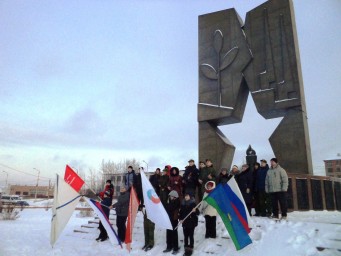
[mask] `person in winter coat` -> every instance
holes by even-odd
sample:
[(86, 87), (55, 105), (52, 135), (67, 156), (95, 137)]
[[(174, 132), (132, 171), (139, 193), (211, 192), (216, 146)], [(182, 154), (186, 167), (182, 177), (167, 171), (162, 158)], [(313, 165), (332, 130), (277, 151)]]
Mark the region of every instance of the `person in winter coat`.
[[(205, 238), (216, 238), (216, 219), (217, 213), (216, 209), (212, 206), (210, 205), (204, 200), (199, 207), (199, 211), (204, 215), (205, 219), (205, 223), (206, 229)], [(205, 192), (203, 198), (205, 198), (216, 186), (215, 182), (213, 181), (208, 181), (205, 185)]]
[(229, 174), (227, 172), (227, 168), (222, 168), (217, 178), (217, 184), (226, 184), (228, 182), (229, 178)]
[(235, 176), (236, 177), (240, 172), (238, 166), (237, 165), (233, 165), (233, 166), (229, 174), (229, 176), (232, 176), (230, 177)]
[(246, 164), (245, 163), (242, 167), (242, 169), (241, 173), (236, 176), (236, 180), (239, 188), (241, 192), (246, 205), (250, 215), (251, 217), (251, 212), (253, 193), (253, 174), (249, 168), (250, 167)]
[(168, 168), (164, 168), (162, 172), (162, 175), (159, 180), (160, 194), (159, 196), (161, 201), (164, 207), (166, 204), (168, 199), (168, 195), (170, 191), (169, 191), (168, 187), (169, 181)]
[[(112, 198), (111, 193), (108, 189), (107, 191), (105, 191), (103, 195), (103, 199), (101, 202), (101, 206), (104, 213), (107, 218), (109, 219), (110, 211), (110, 207), (112, 203)], [(101, 221), (99, 223), (99, 227), (100, 233), (98, 237), (97, 239), (96, 237), (96, 241), (100, 241), (102, 242), (108, 239), (108, 235)]]
[(262, 159), (260, 162), (260, 166), (257, 172), (255, 189), (256, 197), (255, 195), (256, 200), (256, 204), (258, 207), (258, 213), (256, 210), (256, 216), (262, 216), (260, 217), (270, 216), (272, 211), (271, 210), (271, 204), (270, 207), (267, 207), (271, 201), (269, 194), (265, 192), (265, 181), (267, 173), (269, 169), (269, 167), (266, 160)]
[(158, 168), (154, 171), (156, 172), (152, 175), (151, 175), (149, 180), (153, 187), (157, 195), (160, 196), (160, 184), (159, 186), (160, 180), (160, 176), (161, 178), (160, 172), (160, 168)]
[(265, 191), (271, 195), (273, 215), (273, 218), (278, 219), (279, 215), (278, 203), (280, 204), (281, 212), (281, 217), (286, 220), (287, 216), (287, 198), (288, 180), (288, 176), (286, 172), (278, 163), (277, 158), (272, 158), (270, 162), (271, 166), (267, 173), (265, 181)]
[(130, 197), (130, 193), (127, 191), (125, 186), (120, 187), (120, 194), (118, 197), (117, 201), (113, 206), (112, 204), (112, 208), (115, 208), (116, 212), (116, 223), (118, 231), (118, 236), (122, 243), (123, 242), (125, 241), (126, 226), (126, 222), (128, 214), (129, 205)]
[(198, 181), (197, 185), (198, 189), (198, 201), (201, 202), (203, 197), (204, 191), (204, 185), (202, 180), (201, 179), (202, 175), (200, 174), (204, 171), (203, 170), (206, 166), (204, 162), (202, 161), (200, 161), (199, 164)]
[(114, 191), (113, 186), (111, 182), (111, 180), (107, 180), (103, 191), (101, 191), (98, 195), (102, 200), (104, 199), (104, 195), (106, 191), (109, 191), (110, 193), (109, 197), (112, 198), (113, 194)]
[(180, 200), (181, 202), (182, 196), (182, 178), (179, 174), (179, 170), (177, 167), (173, 167), (171, 168), (171, 172), (170, 174), (168, 188), (170, 191), (175, 190), (178, 194)]
[(253, 188), (252, 195), (253, 193), (252, 204), (252, 208), (255, 208), (255, 215), (258, 216), (260, 215), (259, 205), (257, 204), (256, 193), (256, 186), (257, 174), (259, 170), (260, 166), (260, 165), (257, 161), (254, 165), (253, 172)]
[(190, 192), (185, 192), (183, 201), (182, 201), (179, 213), (179, 222), (182, 223), (184, 238), (184, 244), (185, 254), (183, 255), (187, 256), (192, 255), (194, 244), (194, 232), (195, 228), (198, 224), (198, 216), (199, 212), (197, 208), (195, 208), (196, 206), (193, 194)]
[[(136, 192), (138, 200), (140, 201), (140, 207), (142, 207), (144, 203), (142, 187), (142, 181), (140, 172), (145, 170), (143, 169), (145, 168), (141, 167), (138, 170), (137, 174), (136, 172), (135, 174), (133, 182), (133, 186)], [(130, 192), (130, 191), (131, 190), (127, 191)]]
[(202, 189), (202, 193), (206, 192), (205, 191), (205, 184), (209, 181), (216, 181), (216, 172), (213, 166), (213, 164), (211, 160), (210, 159), (206, 159), (205, 164), (205, 166), (200, 172), (199, 182), (202, 184), (203, 184)]
[(143, 224), (144, 228), (145, 243), (143, 247), (142, 246), (142, 250), (147, 251), (151, 250), (154, 246), (154, 237), (155, 225), (152, 221), (148, 219), (147, 213), (144, 207), (141, 210), (143, 214), (144, 218)]
[(136, 176), (135, 171), (134, 171), (132, 166), (128, 166), (128, 168), (127, 172), (124, 177), (124, 184), (127, 191), (130, 191), (130, 189), (134, 184), (134, 183), (136, 180)]
[(166, 234), (166, 238), (167, 248), (163, 251), (164, 253), (169, 252), (173, 250), (172, 254), (174, 254), (178, 253), (179, 249), (178, 242), (178, 231), (174, 228), (176, 227), (178, 223), (179, 215), (180, 202), (178, 192), (174, 190), (172, 190), (169, 194), (169, 201), (168, 199), (166, 206), (165, 204), (165, 208), (170, 219), (173, 229), (174, 230), (168, 230), (167, 228)]
[(195, 192), (198, 181), (198, 176), (199, 172), (197, 168), (193, 159), (192, 159), (188, 161), (189, 165), (186, 168), (182, 179), (183, 185), (183, 194), (186, 193), (190, 193), (195, 196)]

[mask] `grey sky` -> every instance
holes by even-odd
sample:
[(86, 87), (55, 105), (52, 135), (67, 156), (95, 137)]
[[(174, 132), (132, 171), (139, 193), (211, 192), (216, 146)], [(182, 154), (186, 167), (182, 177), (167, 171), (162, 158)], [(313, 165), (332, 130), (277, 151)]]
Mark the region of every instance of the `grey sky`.
[[(54, 177), (54, 173), (63, 173), (66, 164), (72, 163), (76, 168), (86, 170), (90, 168), (98, 169), (102, 160), (120, 160), (133, 157), (148, 162), (150, 168), (163, 167), (166, 163), (183, 168), (191, 157), (197, 160), (198, 132), (197, 124), (198, 80), (198, 15), (234, 7), (244, 20), (246, 12), (265, 1), (202, 1), (81, 1), (23, 1), (9, 0), (0, 2), (0, 97), (2, 104), (0, 111), (0, 170), (8, 171), (10, 182), (34, 182), (35, 178), (23, 175), (4, 166), (34, 174), (37, 167), (45, 177)], [(339, 99), (341, 74), (340, 69), (341, 1), (335, 0), (318, 1), (296, 0), (294, 3), (308, 116), (313, 161), (315, 173), (320, 174), (323, 169), (323, 159), (329, 158), (341, 152), (340, 145), (341, 137), (339, 112), (341, 104)], [(271, 158), (273, 154), (267, 140), (280, 120), (264, 121), (256, 111), (250, 96), (242, 124), (222, 127), (226, 135), (237, 147), (234, 163), (241, 164), (246, 149), (251, 143), (260, 158)], [(5, 174), (0, 172), (0, 186), (4, 184)], [(255, 137), (254, 130), (260, 128)]]

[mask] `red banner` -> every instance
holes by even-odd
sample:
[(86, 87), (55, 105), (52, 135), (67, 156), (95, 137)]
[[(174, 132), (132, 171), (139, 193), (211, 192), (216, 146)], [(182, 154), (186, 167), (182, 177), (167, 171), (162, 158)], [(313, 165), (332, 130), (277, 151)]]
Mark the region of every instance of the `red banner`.
[(127, 248), (127, 249), (130, 253), (131, 248), (132, 238), (133, 229), (136, 217), (138, 211), (139, 201), (137, 197), (137, 195), (133, 187), (131, 189), (128, 216), (126, 231), (125, 241)]
[(84, 183), (84, 182), (81, 177), (79, 177), (77, 173), (70, 167), (67, 165), (66, 164), (65, 174), (64, 178), (65, 182), (69, 184), (75, 191), (79, 192)]

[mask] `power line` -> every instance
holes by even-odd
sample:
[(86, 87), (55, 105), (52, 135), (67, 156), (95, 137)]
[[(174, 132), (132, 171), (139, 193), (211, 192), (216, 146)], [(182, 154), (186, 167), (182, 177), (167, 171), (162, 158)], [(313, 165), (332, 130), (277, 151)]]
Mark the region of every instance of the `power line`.
[[(38, 175), (33, 174), (22, 171), (16, 169), (1, 163), (0, 164), (0, 165), (14, 171), (22, 173), (28, 175), (32, 176), (37, 177)], [(41, 178), (49, 180), (53, 178), (51, 178), (42, 176), (40, 176), (40, 180)]]

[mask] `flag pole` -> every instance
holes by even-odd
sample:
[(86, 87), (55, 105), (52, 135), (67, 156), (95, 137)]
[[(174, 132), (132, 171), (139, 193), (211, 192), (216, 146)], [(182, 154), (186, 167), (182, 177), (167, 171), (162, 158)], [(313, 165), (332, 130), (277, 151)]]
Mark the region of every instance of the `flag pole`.
[[(99, 200), (96, 200), (96, 202), (99, 202), (101, 206), (103, 206), (111, 210), (112, 209), (107, 206), (102, 204), (101, 205), (101, 200), (102, 200), (97, 194), (88, 184), (84, 182), (85, 185), (96, 195)], [(83, 194), (82, 196), (84, 196)]]
[(178, 225), (173, 229), (176, 230), (179, 226), (179, 225), (185, 221), (195, 210), (199, 207), (204, 200), (203, 200), (197, 204), (192, 210), (183, 220), (179, 221)]
[(102, 200), (97, 194), (88, 184), (84, 182), (85, 185), (96, 195), (99, 200)]

